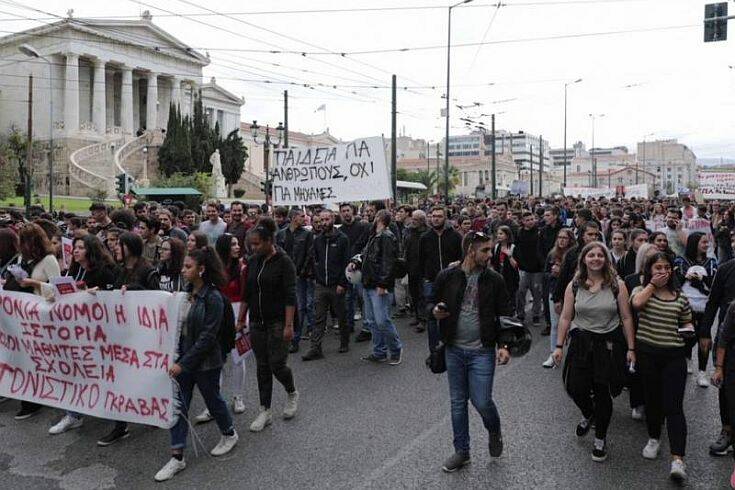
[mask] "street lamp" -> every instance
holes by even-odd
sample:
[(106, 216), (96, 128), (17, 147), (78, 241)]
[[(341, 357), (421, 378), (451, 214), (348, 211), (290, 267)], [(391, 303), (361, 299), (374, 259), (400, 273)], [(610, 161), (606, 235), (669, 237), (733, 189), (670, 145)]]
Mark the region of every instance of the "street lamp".
[(589, 116), (592, 121), (592, 139), (590, 151), (592, 165), (593, 183), (593, 187), (597, 187), (598, 183), (597, 174), (597, 160), (595, 155), (594, 157), (594, 148), (595, 126), (595, 119), (604, 117), (606, 114), (596, 114), (590, 113)]
[(567, 164), (568, 166), (567, 157), (567, 91), (568, 85), (578, 83), (582, 81), (582, 77), (571, 82), (566, 82), (564, 85), (564, 150), (563, 173), (563, 184), (565, 188), (567, 184)]
[(447, 74), (446, 91), (445, 95), (446, 99), (445, 126), (445, 163), (444, 168), (445, 197), (447, 204), (449, 201), (449, 144), (450, 122), (450, 67), (451, 39), (451, 17), (452, 9), (458, 6), (472, 2), (474, 0), (463, 0), (448, 7), (448, 31), (447, 54)]
[[(49, 156), (48, 167), (49, 195), (49, 212), (53, 214), (53, 147), (53, 93), (52, 84), (53, 80), (52, 71), (52, 64), (47, 58), (43, 56), (32, 46), (28, 44), (23, 44), (18, 47), (20, 52), (29, 57), (44, 60), (48, 66), (49, 76)], [(30, 168), (26, 170), (30, 173)]]
[[(281, 122), (280, 121), (276, 129), (277, 139), (275, 142), (271, 140), (270, 129), (267, 124), (266, 129), (265, 136), (262, 142), (264, 151), (264, 162), (265, 184), (264, 189), (266, 204), (269, 204), (270, 196), (270, 175), (269, 166), (270, 146), (277, 148), (281, 143), (283, 141), (285, 130)], [(258, 135), (261, 128), (257, 123), (255, 119), (250, 127), (252, 138), (255, 144), (260, 144), (258, 140)]]

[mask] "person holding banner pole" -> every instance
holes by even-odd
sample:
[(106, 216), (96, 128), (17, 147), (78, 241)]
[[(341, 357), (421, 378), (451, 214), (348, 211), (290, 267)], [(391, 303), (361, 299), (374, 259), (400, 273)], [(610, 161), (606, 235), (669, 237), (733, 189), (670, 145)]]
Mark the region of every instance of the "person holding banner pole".
[(177, 408), (179, 412), (176, 424), (170, 429), (172, 457), (154, 477), (157, 482), (168, 480), (187, 467), (183, 455), (189, 428), (187, 417), (195, 385), (199, 390), (209, 411), (214, 417), (222, 435), (219, 442), (209, 453), (214, 456), (222, 456), (230, 452), (239, 440), (230, 412), (220, 392), (220, 375), (224, 362), (219, 337), (226, 306), (219, 288), (224, 287), (226, 281), (221, 262), (212, 246), (192, 251), (184, 260), (183, 273), (189, 285), (190, 300), (191, 306), (187, 314), (179, 339), (178, 358), (168, 371), (178, 387)]

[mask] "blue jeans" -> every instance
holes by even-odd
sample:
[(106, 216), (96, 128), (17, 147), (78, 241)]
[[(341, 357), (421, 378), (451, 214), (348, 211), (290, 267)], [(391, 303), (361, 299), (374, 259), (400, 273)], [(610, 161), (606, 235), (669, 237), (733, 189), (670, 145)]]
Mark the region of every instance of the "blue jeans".
[(186, 420), (192, 398), (194, 386), (197, 386), (205, 402), (206, 407), (214, 418), (222, 434), (231, 434), (234, 430), (234, 425), (226, 403), (220, 393), (219, 383), (221, 368), (211, 369), (211, 370), (192, 372), (183, 371), (176, 379), (179, 385), (179, 391), (176, 403), (180, 413), (176, 424), (170, 429), (171, 443), (171, 449), (182, 449), (186, 447), (186, 441), (189, 427)]
[(488, 432), (500, 432), (500, 421), (497, 408), (492, 398), (492, 392), (496, 358), (495, 350), (482, 349), (478, 350), (468, 350), (448, 345), (445, 352), (451, 405), (451, 418), (454, 437), (453, 442), (456, 453), (469, 454), (470, 446), (468, 407), (468, 398), (482, 418), (483, 423)]
[(306, 324), (306, 332), (310, 334), (313, 330), (314, 322), (314, 281), (311, 279), (301, 278), (297, 278), (296, 283), (296, 293), (298, 308), (298, 320), (294, 327), (293, 344), (298, 345), (302, 335), (304, 322)]
[[(351, 331), (354, 330), (355, 321), (354, 317), (357, 306), (358, 298), (363, 298), (363, 309), (364, 311), (364, 288), (361, 283), (355, 285), (351, 285), (347, 292), (347, 320)], [(362, 318), (363, 323), (361, 330), (363, 331), (372, 332), (372, 317), (368, 318), (370, 316), (365, 312), (363, 311)]]
[(389, 292), (380, 296), (376, 288), (370, 289), (364, 289), (364, 312), (365, 318), (369, 317), (372, 322), (372, 332), (373, 354), (375, 357), (386, 358), (389, 352), (391, 356), (399, 355), (403, 347), (397, 330), (391, 319), (390, 311), (393, 298), (393, 294)]
[(552, 353), (556, 349), (559, 317), (555, 310), (555, 306), (553, 300), (549, 297), (548, 302), (550, 312), (550, 348)]
[[(432, 312), (426, 312), (427, 322), (428, 342), (430, 351), (433, 351), (440, 340), (440, 334), (438, 322), (434, 317)], [(423, 284), (424, 305), (433, 305), (435, 300), (434, 297), (434, 283), (424, 279)]]

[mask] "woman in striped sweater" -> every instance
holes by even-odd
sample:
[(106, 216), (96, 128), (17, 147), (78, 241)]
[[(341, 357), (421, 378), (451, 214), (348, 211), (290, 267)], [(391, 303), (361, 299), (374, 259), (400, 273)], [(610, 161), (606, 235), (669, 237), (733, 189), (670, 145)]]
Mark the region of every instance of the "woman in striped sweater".
[(636, 337), (636, 355), (645, 393), (646, 418), (649, 440), (642, 452), (644, 459), (655, 459), (659, 452), (662, 422), (665, 417), (672, 458), (670, 475), (673, 479), (681, 481), (686, 480), (686, 467), (684, 462), (687, 428), (683, 405), (687, 368), (685, 339), (695, 335), (691, 309), (686, 296), (682, 295), (675, 285), (674, 265), (669, 255), (664, 252), (658, 252), (645, 261), (642, 285), (634, 289), (631, 298), (632, 307), (638, 312), (638, 327)]

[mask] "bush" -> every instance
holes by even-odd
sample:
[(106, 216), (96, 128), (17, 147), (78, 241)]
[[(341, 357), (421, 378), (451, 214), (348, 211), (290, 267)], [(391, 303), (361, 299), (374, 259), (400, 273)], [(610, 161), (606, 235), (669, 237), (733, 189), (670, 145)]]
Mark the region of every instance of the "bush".
[(152, 182), (153, 187), (171, 188), (178, 187), (188, 187), (196, 189), (203, 194), (200, 196), (187, 196), (182, 199), (185, 204), (192, 209), (197, 209), (206, 200), (210, 198), (211, 192), (212, 178), (210, 174), (200, 172), (188, 175), (177, 172), (168, 177), (159, 177)]
[(234, 189), (233, 192), (234, 197), (239, 199), (243, 197), (245, 195), (246, 191), (243, 189)]

